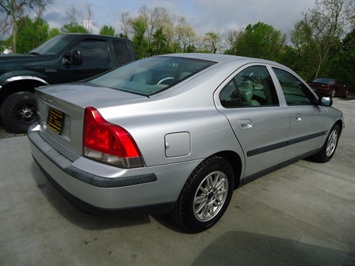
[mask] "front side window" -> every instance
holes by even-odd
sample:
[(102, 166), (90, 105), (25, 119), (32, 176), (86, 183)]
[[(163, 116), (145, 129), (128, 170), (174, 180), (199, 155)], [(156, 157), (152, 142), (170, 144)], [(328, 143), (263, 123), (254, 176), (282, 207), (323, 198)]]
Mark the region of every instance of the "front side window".
[(225, 108), (248, 107), (273, 106), (277, 106), (279, 104), (275, 88), (270, 75), (268, 71), (265, 66), (253, 66), (245, 69), (238, 73), (222, 90), (220, 94), (220, 99), (221, 103)]
[(108, 47), (107, 42), (104, 40), (84, 40), (77, 45), (71, 50), (78, 50), (81, 52), (83, 60), (83, 65), (88, 66), (107, 66), (111, 63), (110, 62)]
[(297, 78), (290, 73), (286, 71), (277, 68), (273, 68), (274, 71), (278, 79), (283, 91), (286, 101), (287, 105), (293, 106), (296, 105), (310, 105), (314, 103), (315, 99), (313, 95), (307, 87)]

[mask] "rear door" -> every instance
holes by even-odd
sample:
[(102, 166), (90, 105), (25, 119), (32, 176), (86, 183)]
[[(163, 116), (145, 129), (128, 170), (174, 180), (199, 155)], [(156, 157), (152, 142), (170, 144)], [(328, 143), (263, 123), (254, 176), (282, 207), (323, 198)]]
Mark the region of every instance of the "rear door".
[(268, 70), (266, 66), (262, 65), (254, 65), (245, 68), (236, 74), (223, 88), (219, 94), (219, 99), (222, 107), (217, 107), (227, 118), (235, 134), (243, 149), (245, 158), (246, 166), (244, 176), (249, 176), (271, 167), (281, 162), (285, 154), (290, 123), (291, 116), (287, 107), (281, 107), (279, 103), (279, 99), (276, 93), (275, 87)]
[(289, 72), (285, 70), (277, 68), (273, 68), (275, 74), (281, 86), (285, 99), (286, 103), (291, 114), (291, 122), (290, 131), (288, 135), (288, 145), (284, 160), (288, 160), (300, 156), (304, 155), (321, 147), (325, 136), (328, 133), (325, 131), (326, 123), (326, 117), (323, 113), (328, 111), (323, 107), (316, 104), (316, 97), (301, 80)]

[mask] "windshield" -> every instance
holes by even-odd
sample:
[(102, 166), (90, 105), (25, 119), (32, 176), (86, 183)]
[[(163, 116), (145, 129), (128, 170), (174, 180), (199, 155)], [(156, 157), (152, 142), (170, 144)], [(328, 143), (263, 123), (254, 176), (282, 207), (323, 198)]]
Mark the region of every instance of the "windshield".
[(214, 64), (215, 62), (188, 58), (164, 56), (156, 56), (134, 62), (93, 79), (89, 81), (89, 84), (108, 87), (141, 95), (149, 96), (162, 91), (172, 86)]
[(29, 53), (32, 54), (51, 55), (54, 55), (64, 48), (72, 41), (73, 37), (69, 35), (58, 35), (49, 40), (37, 48), (30, 51)]

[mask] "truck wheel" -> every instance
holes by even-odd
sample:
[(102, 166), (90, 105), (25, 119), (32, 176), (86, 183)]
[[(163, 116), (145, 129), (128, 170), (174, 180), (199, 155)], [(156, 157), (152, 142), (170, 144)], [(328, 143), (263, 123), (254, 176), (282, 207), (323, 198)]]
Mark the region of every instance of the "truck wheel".
[(37, 120), (36, 107), (35, 98), (33, 93), (27, 92), (20, 92), (13, 94), (6, 98), (3, 103), (1, 109), (1, 119), (7, 129), (16, 133), (24, 133), (28, 131), (29, 126)]
[(234, 183), (234, 177), (232, 168), (226, 160), (220, 157), (216, 156), (205, 160), (194, 170), (186, 182), (171, 214), (174, 221), (186, 231), (190, 233), (196, 233), (207, 229), (214, 225), (222, 216), (230, 202), (233, 191)]

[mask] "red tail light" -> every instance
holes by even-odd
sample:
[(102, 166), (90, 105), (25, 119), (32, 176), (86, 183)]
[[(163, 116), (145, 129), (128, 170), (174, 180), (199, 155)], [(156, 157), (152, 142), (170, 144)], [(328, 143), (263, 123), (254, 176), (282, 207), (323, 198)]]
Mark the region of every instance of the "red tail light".
[(83, 139), (84, 155), (92, 159), (113, 165), (125, 168), (141, 167), (143, 165), (140, 152), (133, 138), (125, 129), (117, 125), (112, 124), (105, 120), (95, 108), (91, 107), (87, 107), (85, 110)]

